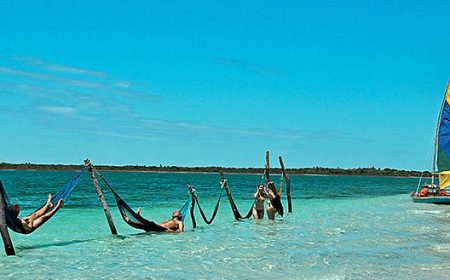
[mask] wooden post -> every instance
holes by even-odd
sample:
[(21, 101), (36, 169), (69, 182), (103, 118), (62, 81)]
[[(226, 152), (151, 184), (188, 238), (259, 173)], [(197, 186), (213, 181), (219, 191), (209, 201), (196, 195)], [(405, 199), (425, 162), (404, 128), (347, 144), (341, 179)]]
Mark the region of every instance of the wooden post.
[(85, 159), (85, 164), (88, 168), (92, 181), (95, 187), (100, 201), (104, 210), (105, 215), (110, 228), (112, 234), (115, 235), (117, 234), (117, 231), (113, 222), (112, 217), (110, 212), (106, 201), (101, 188), (96, 177), (94, 170), (92, 165), (88, 159)]
[(264, 173), (266, 178), (266, 182), (270, 182), (270, 173), (269, 175), (270, 168), (269, 155), (269, 151), (266, 151), (266, 158), (265, 171)]
[(290, 178), (288, 174), (286, 172), (282, 157), (280, 156), (279, 155), (279, 160), (281, 168), (282, 174), (286, 181), (286, 191), (288, 203), (288, 213), (291, 213), (292, 211), (292, 206), (290, 188)]
[[(228, 187), (227, 182), (222, 171), (219, 172), (221, 178), (221, 182), (220, 180), (221, 185), (225, 190), (226, 194), (230, 201), (231, 195), (231, 193)], [(233, 209), (233, 204), (232, 207)], [(233, 210), (234, 212), (234, 209)]]
[(190, 212), (191, 218), (193, 225), (194, 230), (196, 227), (196, 222), (194, 212), (195, 206), (196, 200), (197, 202), (197, 197), (195, 191), (190, 184), (187, 184), (187, 187), (189, 191), (191, 198)]
[(15, 255), (15, 251), (7, 228), (6, 221), (6, 215), (5, 211), (6, 207), (7, 207), (2, 195), (0, 195), (0, 233), (2, 237), (6, 254), (9, 255)]

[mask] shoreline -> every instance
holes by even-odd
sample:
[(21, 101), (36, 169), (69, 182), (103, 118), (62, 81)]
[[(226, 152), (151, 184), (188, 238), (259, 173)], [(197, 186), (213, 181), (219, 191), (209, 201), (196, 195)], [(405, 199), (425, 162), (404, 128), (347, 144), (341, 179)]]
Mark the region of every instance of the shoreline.
[[(424, 172), (392, 169), (360, 168), (345, 169), (337, 168), (328, 168), (317, 167), (313, 168), (287, 168), (286, 173), (292, 176), (336, 176), (340, 177), (344, 176), (353, 177), (378, 177), (401, 178), (420, 178), (422, 173), (422, 178), (430, 178), (432, 174), (427, 171)], [(259, 175), (263, 175), (264, 168), (245, 168), (223, 167), (192, 167), (162, 166), (158, 167), (154, 166), (119, 166), (97, 165), (96, 170), (104, 172), (127, 172), (150, 173), (168, 173), (191, 174), (216, 174), (220, 172), (228, 174)], [(0, 171), (56, 171), (60, 172), (69, 171), (78, 171), (83, 168), (83, 165), (45, 164), (32, 164), (30, 163), (20, 164), (0, 163)], [(281, 168), (271, 168), (271, 173), (275, 175), (281, 175)]]

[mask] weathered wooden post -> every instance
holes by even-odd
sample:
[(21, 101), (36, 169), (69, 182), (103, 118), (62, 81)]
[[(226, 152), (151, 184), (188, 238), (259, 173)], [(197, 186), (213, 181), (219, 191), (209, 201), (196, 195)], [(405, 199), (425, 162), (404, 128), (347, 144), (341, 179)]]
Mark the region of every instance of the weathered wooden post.
[[(229, 189), (227, 184), (227, 180), (226, 180), (222, 171), (219, 172), (221, 178), (221, 182), (220, 180), (221, 185), (225, 190), (227, 196), (231, 203), (233, 200), (231, 198), (231, 193)], [(233, 213), (235, 207), (234, 203), (232, 203), (232, 207)]]
[(99, 184), (92, 166), (91, 162), (87, 159), (84, 162), (87, 167), (91, 177), (93, 183), (95, 187), (100, 201), (104, 210), (105, 215), (110, 228), (112, 234), (115, 235), (117, 234), (117, 231), (112, 219), (111, 213), (110, 212), (106, 201), (101, 188)]
[(266, 158), (265, 171), (264, 173), (266, 178), (266, 182), (270, 182), (270, 173), (269, 175), (270, 168), (269, 155), (269, 151), (266, 151)]
[(3, 240), (5, 251), (7, 255), (15, 255), (15, 251), (7, 228), (6, 221), (6, 215), (5, 211), (6, 207), (6, 203), (3, 198), (3, 195), (0, 195), (0, 233)]
[(291, 213), (292, 211), (292, 206), (290, 188), (290, 178), (288, 174), (286, 172), (282, 157), (280, 156), (279, 155), (279, 160), (281, 168), (282, 174), (282, 175), (286, 181), (286, 191), (288, 203), (288, 213)]

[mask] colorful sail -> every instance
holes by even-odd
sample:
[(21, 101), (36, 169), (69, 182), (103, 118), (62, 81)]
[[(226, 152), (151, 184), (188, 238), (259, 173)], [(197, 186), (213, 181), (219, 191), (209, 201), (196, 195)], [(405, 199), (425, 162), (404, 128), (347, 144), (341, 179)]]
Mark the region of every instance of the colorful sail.
[(440, 119), (439, 128), (438, 138), (437, 157), (437, 165), (439, 173), (439, 183), (440, 189), (444, 189), (450, 186), (450, 84), (448, 82), (445, 97), (443, 103)]

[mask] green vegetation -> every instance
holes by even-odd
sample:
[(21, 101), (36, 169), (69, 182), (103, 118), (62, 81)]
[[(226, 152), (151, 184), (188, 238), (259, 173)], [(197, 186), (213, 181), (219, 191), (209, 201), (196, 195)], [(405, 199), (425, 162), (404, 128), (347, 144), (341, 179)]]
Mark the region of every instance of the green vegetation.
[[(350, 169), (315, 167), (310, 168), (286, 168), (288, 174), (328, 175), (367, 176), (391, 176), (414, 177), (419, 177), (422, 173), (421, 171), (413, 171), (392, 169), (388, 168), (382, 169), (373, 167), (367, 168), (354, 168)], [(189, 167), (167, 166), (143, 166), (135, 165), (117, 166), (95, 165), (96, 169), (100, 171), (110, 171), (161, 172), (202, 172), (217, 173), (222, 170), (225, 173), (249, 173), (262, 174), (265, 168), (244, 168), (222, 167)], [(61, 171), (78, 170), (82, 168), (82, 165), (47, 164), (37, 164), (27, 163), (15, 164), (2, 162), (0, 165), (0, 170), (10, 169), (15, 170), (56, 170)], [(271, 173), (281, 173), (280, 168), (271, 168)], [(423, 177), (430, 177), (431, 174), (428, 170), (423, 173)]]

